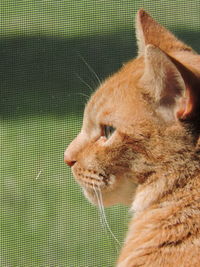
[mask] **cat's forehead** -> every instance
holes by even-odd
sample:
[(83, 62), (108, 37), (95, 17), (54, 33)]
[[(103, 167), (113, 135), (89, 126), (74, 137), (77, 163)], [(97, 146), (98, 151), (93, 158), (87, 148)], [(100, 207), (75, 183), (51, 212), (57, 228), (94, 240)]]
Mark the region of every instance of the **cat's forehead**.
[(113, 124), (113, 122), (117, 122), (122, 123), (122, 121), (130, 119), (134, 116), (134, 114), (138, 116), (139, 113), (142, 108), (141, 92), (138, 86), (138, 82), (143, 72), (143, 60), (140, 58), (131, 61), (124, 65), (120, 71), (111, 77), (106, 80), (97, 90), (92, 96), (89, 101), (86, 107), (85, 113), (85, 117), (98, 121), (101, 123)]
[(116, 101), (118, 101), (118, 104), (124, 104), (126, 99), (126, 101), (131, 98), (137, 98), (139, 94), (138, 89), (138, 84), (137, 86), (138, 81), (143, 73), (144, 68), (143, 59), (144, 58), (139, 58), (131, 61), (127, 63), (116, 73), (112, 76), (105, 80), (105, 81), (96, 91), (92, 96), (88, 104), (88, 106), (93, 106), (91, 107), (98, 106), (102, 106), (107, 105), (108, 102), (110, 106), (117, 104)]

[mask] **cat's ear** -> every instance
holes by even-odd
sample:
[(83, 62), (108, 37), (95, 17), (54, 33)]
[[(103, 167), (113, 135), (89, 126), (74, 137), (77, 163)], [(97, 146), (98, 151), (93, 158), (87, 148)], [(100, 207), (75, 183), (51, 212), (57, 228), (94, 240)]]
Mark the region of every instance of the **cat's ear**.
[(165, 53), (158, 48), (152, 45), (146, 45), (144, 57), (145, 59), (145, 65), (144, 74), (141, 79), (141, 81), (144, 87), (151, 96), (156, 104), (156, 111), (162, 116), (165, 121), (170, 121), (176, 119), (189, 119), (195, 117), (199, 111), (200, 107), (200, 80), (192, 71), (188, 69), (176, 60)]
[(169, 31), (165, 28), (159, 24), (146, 12), (142, 9), (140, 9), (137, 14), (136, 19), (136, 34), (138, 42), (138, 50), (139, 55), (140, 55), (144, 54), (145, 48), (146, 45), (150, 44), (154, 45), (158, 47), (162, 50), (168, 53), (168, 52), (177, 51), (193, 51), (192, 48), (191, 48), (180, 41)]

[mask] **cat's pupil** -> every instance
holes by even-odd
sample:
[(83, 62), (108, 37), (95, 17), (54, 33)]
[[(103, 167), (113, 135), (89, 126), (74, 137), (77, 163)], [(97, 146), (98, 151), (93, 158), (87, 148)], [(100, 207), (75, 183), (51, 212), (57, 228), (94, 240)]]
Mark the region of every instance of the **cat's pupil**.
[(103, 134), (107, 139), (110, 138), (110, 137), (114, 132), (116, 129), (114, 127), (106, 125), (104, 125), (103, 128)]

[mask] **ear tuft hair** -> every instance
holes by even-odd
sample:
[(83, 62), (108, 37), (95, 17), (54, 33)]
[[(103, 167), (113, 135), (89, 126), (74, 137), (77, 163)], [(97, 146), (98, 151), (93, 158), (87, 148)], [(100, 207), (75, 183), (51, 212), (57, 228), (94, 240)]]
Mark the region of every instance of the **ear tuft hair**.
[(151, 44), (158, 47), (162, 50), (168, 53), (174, 51), (186, 51), (193, 52), (192, 48), (180, 41), (169, 31), (154, 20), (147, 12), (142, 9), (140, 9), (137, 14), (136, 19), (136, 34), (138, 42), (138, 50), (139, 55), (143, 55), (145, 50), (145, 46), (149, 44)]

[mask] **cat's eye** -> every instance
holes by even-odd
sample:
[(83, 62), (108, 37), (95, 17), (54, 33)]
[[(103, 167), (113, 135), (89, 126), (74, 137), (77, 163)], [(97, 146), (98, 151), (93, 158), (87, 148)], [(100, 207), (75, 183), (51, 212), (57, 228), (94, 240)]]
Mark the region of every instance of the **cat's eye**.
[(102, 135), (106, 137), (108, 140), (110, 138), (113, 133), (114, 133), (116, 129), (114, 127), (106, 125), (103, 125), (102, 128), (103, 132)]

